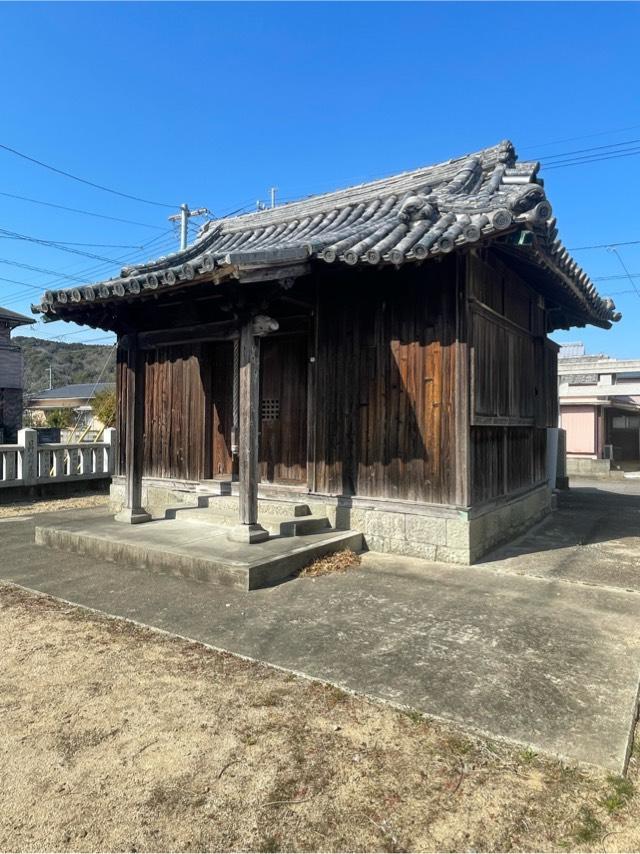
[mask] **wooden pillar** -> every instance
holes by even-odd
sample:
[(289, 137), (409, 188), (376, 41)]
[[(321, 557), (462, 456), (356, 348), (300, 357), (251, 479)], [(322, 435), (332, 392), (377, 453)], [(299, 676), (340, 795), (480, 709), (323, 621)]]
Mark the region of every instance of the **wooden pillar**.
[(137, 335), (128, 335), (121, 343), (127, 354), (126, 376), (125, 423), (126, 428), (125, 443), (125, 501), (123, 509), (115, 516), (115, 520), (131, 524), (136, 524), (150, 521), (151, 517), (142, 507), (142, 490), (144, 419), (144, 370), (143, 353), (138, 347)]
[(471, 447), (470, 434), (472, 389), (471, 352), (469, 344), (469, 316), (468, 299), (470, 288), (471, 269), (468, 258), (458, 253), (456, 259), (456, 276), (455, 297), (456, 325), (454, 398), (455, 440), (455, 502), (457, 506), (466, 507), (471, 504), (471, 478), (470, 474), (471, 462)]
[(258, 464), (260, 415), (259, 384), (259, 369), (260, 339), (256, 334), (255, 319), (251, 318), (243, 324), (240, 336), (239, 412), (238, 417), (239, 441), (239, 524), (230, 531), (229, 538), (237, 542), (252, 543), (266, 540), (270, 534), (258, 523)]

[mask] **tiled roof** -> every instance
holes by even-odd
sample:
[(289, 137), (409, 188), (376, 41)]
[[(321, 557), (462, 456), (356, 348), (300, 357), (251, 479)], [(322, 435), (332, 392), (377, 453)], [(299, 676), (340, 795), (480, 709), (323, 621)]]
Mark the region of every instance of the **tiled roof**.
[(186, 249), (145, 264), (123, 268), (119, 277), (85, 287), (46, 292), (36, 311), (54, 316), (57, 307), (70, 302), (90, 302), (128, 297), (210, 276), (215, 271), (273, 267), (316, 261), (350, 266), (387, 264), (397, 266), (446, 254), (460, 247), (471, 246), (518, 231), (526, 231), (533, 237), (521, 249), (555, 277), (559, 288), (567, 290), (587, 322), (605, 326), (618, 318), (613, 301), (601, 299), (586, 273), (581, 270), (557, 238), (556, 223), (542, 185), (537, 178), (539, 162), (517, 162), (513, 145), (508, 142), (450, 161), (251, 214), (206, 223), (195, 242)]
[(22, 325), (35, 323), (34, 319), (0, 306), (0, 321), (9, 325), (13, 328)]
[(115, 389), (115, 383), (91, 383), (73, 384), (36, 392), (30, 396), (30, 401), (78, 399), (89, 400), (95, 395), (103, 391), (110, 391)]

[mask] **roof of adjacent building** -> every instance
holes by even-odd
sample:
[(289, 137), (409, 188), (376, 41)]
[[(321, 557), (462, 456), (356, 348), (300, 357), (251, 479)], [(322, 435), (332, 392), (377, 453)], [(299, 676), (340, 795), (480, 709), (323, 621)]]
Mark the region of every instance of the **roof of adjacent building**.
[(117, 277), (93, 285), (46, 292), (34, 310), (52, 319), (78, 313), (73, 304), (128, 299), (150, 292), (226, 274), (233, 276), (239, 270), (259, 270), (313, 262), (348, 266), (385, 264), (398, 266), (440, 256), (462, 248), (511, 237), (511, 249), (550, 275), (555, 289), (574, 307), (574, 314), (582, 320), (605, 328), (620, 318), (612, 301), (601, 298), (588, 276), (571, 257), (558, 238), (556, 221), (538, 174), (540, 163), (533, 161), (518, 162), (513, 145), (508, 140), (482, 151), (394, 176), (250, 214), (205, 223), (194, 243), (183, 250), (142, 265), (124, 267)]
[(60, 387), (48, 389), (36, 392), (30, 396), (29, 401), (56, 400), (89, 400), (99, 393), (105, 391), (110, 391), (115, 389), (115, 383), (105, 382), (107, 383), (92, 383), (72, 384)]
[(0, 322), (9, 325), (13, 328), (22, 325), (35, 323), (34, 319), (0, 306)]

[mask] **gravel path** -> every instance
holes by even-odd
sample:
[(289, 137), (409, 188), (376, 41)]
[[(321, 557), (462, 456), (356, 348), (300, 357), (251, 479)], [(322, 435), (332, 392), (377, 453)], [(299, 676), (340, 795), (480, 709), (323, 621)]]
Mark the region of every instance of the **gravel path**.
[(92, 493), (88, 495), (78, 495), (62, 498), (40, 499), (22, 500), (7, 504), (0, 504), (0, 518), (5, 518), (57, 511), (107, 506), (109, 499), (108, 495)]

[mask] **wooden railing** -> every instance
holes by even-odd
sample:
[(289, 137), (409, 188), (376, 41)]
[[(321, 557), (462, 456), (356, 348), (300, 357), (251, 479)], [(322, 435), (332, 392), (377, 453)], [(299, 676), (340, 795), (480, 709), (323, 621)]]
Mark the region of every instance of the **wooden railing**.
[(88, 480), (109, 477), (114, 473), (116, 450), (116, 431), (112, 427), (104, 431), (103, 441), (90, 443), (49, 443), (37, 445), (37, 431), (30, 429), (19, 430), (17, 444), (0, 444), (0, 488), (18, 486), (29, 486), (51, 482), (67, 482)]

